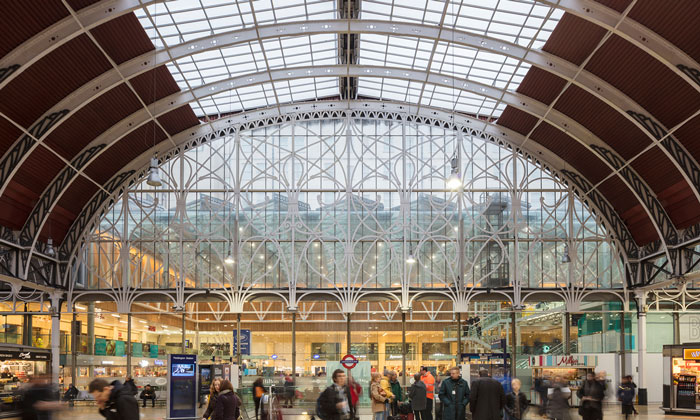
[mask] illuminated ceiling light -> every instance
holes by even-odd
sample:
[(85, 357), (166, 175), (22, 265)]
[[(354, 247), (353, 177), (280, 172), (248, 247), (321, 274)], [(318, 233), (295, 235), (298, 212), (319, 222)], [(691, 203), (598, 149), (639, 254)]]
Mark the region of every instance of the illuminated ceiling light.
[(229, 265), (233, 264), (235, 262), (232, 255), (230, 253), (225, 257), (224, 262)]
[(416, 260), (412, 252), (409, 252), (409, 254), (407, 258), (406, 259), (406, 263), (409, 264), (413, 264), (417, 261)]
[(459, 164), (458, 159), (456, 156), (451, 159), (451, 173), (447, 179), (446, 178), (446, 183), (447, 187), (451, 190), (456, 190), (462, 186), (462, 181), (459, 172)]
[(54, 257), (56, 255), (55, 250), (53, 246), (53, 240), (50, 236), (47, 240), (47, 244), (45, 252), (46, 255), (50, 257)]
[(162, 186), (162, 182), (160, 176), (157, 157), (155, 155), (151, 158), (149, 170), (149, 174), (147, 180), (147, 184), (154, 187), (158, 187)]
[(564, 252), (564, 253), (561, 260), (562, 263), (570, 263), (571, 261), (571, 259), (569, 253), (569, 249), (568, 245), (565, 245)]
[(110, 315), (116, 318), (120, 318), (122, 317), (118, 314), (112, 314)]

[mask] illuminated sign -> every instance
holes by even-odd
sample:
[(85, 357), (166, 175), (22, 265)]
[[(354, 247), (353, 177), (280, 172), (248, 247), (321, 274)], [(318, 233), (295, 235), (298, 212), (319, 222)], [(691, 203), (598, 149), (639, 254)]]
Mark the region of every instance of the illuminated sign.
[(700, 360), (700, 349), (684, 349), (683, 352), (683, 358), (687, 360)]

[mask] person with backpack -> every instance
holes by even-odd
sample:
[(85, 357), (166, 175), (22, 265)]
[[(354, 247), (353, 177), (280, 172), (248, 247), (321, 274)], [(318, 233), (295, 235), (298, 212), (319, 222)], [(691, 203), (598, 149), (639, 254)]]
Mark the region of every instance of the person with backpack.
[(341, 369), (336, 369), (332, 375), (333, 384), (331, 385), (322, 392), (317, 401), (317, 413), (321, 420), (349, 420), (354, 419), (355, 415), (351, 402), (352, 399), (349, 388), (346, 383), (346, 373)]
[(370, 397), (372, 405), (373, 420), (387, 420), (386, 417), (387, 413), (386, 406), (387, 396), (385, 391), (381, 386), (381, 376), (378, 372), (374, 372), (371, 374), (370, 393)]
[(621, 403), (622, 409), (622, 413), (626, 420), (630, 418), (628, 417), (633, 414), (633, 406), (635, 398), (635, 390), (631, 382), (631, 377), (627, 376), (623, 376), (621, 383), (617, 391), (617, 397)]
[(252, 391), (253, 399), (255, 407), (255, 416), (256, 420), (259, 419), (261, 403), (265, 391), (263, 383), (263, 379), (264, 378), (260, 377), (255, 380), (252, 386)]

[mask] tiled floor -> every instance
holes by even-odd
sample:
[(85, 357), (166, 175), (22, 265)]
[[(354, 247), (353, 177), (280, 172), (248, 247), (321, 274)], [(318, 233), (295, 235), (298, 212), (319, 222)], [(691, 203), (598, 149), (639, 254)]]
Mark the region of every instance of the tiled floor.
[[(103, 418), (97, 412), (94, 407), (76, 407), (65, 411), (55, 414), (53, 420), (95, 420)], [(700, 417), (679, 415), (666, 415), (659, 409), (657, 404), (645, 407), (638, 407), (639, 415), (632, 420), (650, 420), (673, 419), (693, 419), (698, 420)], [(165, 410), (161, 408), (152, 408), (149, 407), (140, 409), (141, 419), (146, 420), (163, 420), (165, 417)], [(604, 419), (609, 420), (615, 419), (616, 420), (624, 418), (620, 414), (619, 406), (611, 405), (605, 409), (604, 415)], [(309, 420), (310, 415), (303, 415), (301, 410), (288, 410), (283, 420)], [(536, 410), (529, 410), (525, 419), (537, 420), (541, 418), (536, 415)], [(370, 414), (362, 412), (361, 415), (361, 420), (370, 420)], [(580, 420), (580, 417), (572, 409), (572, 420)]]

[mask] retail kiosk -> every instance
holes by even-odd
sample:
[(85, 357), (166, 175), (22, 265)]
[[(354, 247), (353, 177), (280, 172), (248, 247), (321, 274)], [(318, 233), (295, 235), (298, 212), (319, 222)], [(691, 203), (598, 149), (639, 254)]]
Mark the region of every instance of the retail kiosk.
[[(598, 361), (597, 356), (583, 355), (553, 356), (554, 355), (543, 355), (539, 356), (531, 356), (527, 362), (532, 369), (533, 385), (536, 378), (543, 378), (548, 381), (552, 381), (556, 377), (561, 377), (571, 390), (572, 394), (572, 398), (571, 402), (572, 406), (579, 406), (580, 402), (576, 394), (586, 378), (587, 373), (594, 372)], [(535, 391), (533, 386), (530, 399), (534, 402), (540, 398)]]
[(663, 345), (663, 400), (662, 407), (665, 412), (700, 414), (700, 394), (698, 390), (698, 379), (700, 375), (700, 343), (691, 343), (680, 345)]

